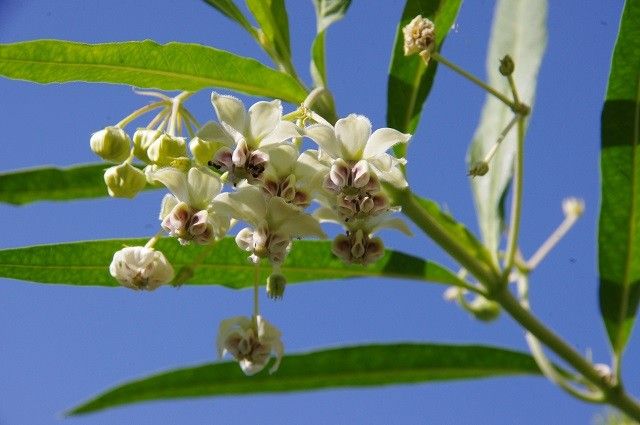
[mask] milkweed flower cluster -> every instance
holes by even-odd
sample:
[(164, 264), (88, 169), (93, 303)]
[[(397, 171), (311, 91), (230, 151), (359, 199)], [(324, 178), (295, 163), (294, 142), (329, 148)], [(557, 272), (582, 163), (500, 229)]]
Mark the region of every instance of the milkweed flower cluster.
[[(337, 236), (332, 243), (332, 252), (346, 262), (366, 265), (378, 260), (384, 253), (383, 241), (376, 234), (380, 229), (392, 227), (410, 235), (407, 225), (393, 214), (400, 209), (392, 205), (383, 184), (403, 188), (408, 186), (401, 167), (407, 162), (388, 153), (393, 146), (408, 143), (410, 136), (388, 127), (373, 131), (370, 121), (364, 116), (351, 114), (332, 125), (304, 106), (284, 117), (281, 100), (259, 101), (246, 109), (241, 99), (213, 92), (211, 100), (217, 119), (200, 126), (181, 103), (185, 95), (170, 99), (158, 94), (161, 111), (147, 127), (138, 129), (131, 140), (123, 129), (133, 116), (92, 135), (91, 149), (106, 160), (122, 163), (106, 171), (105, 178), (110, 196), (134, 197), (146, 184), (161, 185), (169, 189), (160, 206), (159, 223), (162, 232), (177, 239), (180, 244), (209, 245), (224, 237), (237, 222), (243, 222), (235, 236), (237, 246), (248, 254), (249, 261), (257, 264), (264, 260), (270, 264), (272, 272), (267, 281), (267, 294), (273, 298), (281, 298), (286, 284), (286, 271), (282, 266), (296, 238), (327, 238), (320, 223), (331, 222), (341, 225), (345, 232)], [(256, 298), (253, 317), (235, 317), (222, 322), (217, 341), (218, 355), (231, 354), (249, 376), (264, 368), (273, 353), (277, 357), (271, 372), (276, 370), (284, 351), (280, 331), (259, 315)], [(110, 269), (111, 274), (124, 286), (135, 289), (153, 290), (174, 280), (173, 269), (162, 253), (153, 249), (157, 236), (144, 247), (126, 247), (115, 254)], [(189, 143), (179, 135), (182, 123), (191, 136)], [(314, 142), (314, 149), (301, 149), (303, 144)], [(144, 164), (144, 170), (133, 164), (134, 158)]]

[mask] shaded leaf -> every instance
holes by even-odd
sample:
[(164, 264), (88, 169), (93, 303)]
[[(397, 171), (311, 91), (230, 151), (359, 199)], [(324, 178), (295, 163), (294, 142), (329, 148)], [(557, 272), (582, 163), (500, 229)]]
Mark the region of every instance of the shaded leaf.
[[(509, 54), (515, 62), (515, 70), (513, 75), (521, 101), (533, 107), (538, 71), (546, 45), (547, 35), (546, 24), (547, 0), (534, 1), (522, 0), (500, 0), (496, 5), (489, 48), (486, 65), (488, 78), (487, 83), (502, 93), (510, 93), (508, 80), (498, 72), (500, 59)], [(496, 154), (491, 161), (487, 175), (471, 179), (471, 183), (479, 224), (484, 242), (492, 253), (497, 257), (504, 226), (504, 202), (513, 174), (513, 167), (517, 144), (515, 127), (502, 142)], [(493, 96), (487, 94), (479, 123), (469, 150), (468, 164), (473, 164), (484, 159), (502, 131), (515, 115), (507, 106)]]
[[(104, 197), (108, 196), (107, 190), (103, 178), (104, 171), (111, 165), (104, 163), (71, 166), (67, 168), (47, 167), (18, 170), (0, 174), (0, 202), (20, 205), (38, 201), (59, 201), (88, 198)], [(150, 185), (146, 189), (153, 189)]]
[(313, 0), (316, 13), (317, 23), (317, 35), (312, 44), (311, 53), (311, 73), (316, 87), (327, 87), (325, 48), (326, 29), (332, 24), (342, 18), (351, 4), (351, 0)]
[(524, 353), (492, 347), (472, 345), (399, 344), (389, 345), (372, 345), (347, 347), (287, 356), (278, 371), (272, 375), (263, 372), (250, 378), (244, 375), (236, 363), (227, 363), (210, 364), (169, 371), (118, 386), (71, 410), (70, 415), (83, 414), (143, 401), (192, 397), (301, 391), (325, 388), (360, 387), (466, 379), (472, 379), (510, 375), (536, 375), (540, 373), (532, 357)]
[(8, 44), (0, 44), (0, 76), (42, 83), (55, 83), (77, 81), (115, 83), (155, 89), (195, 91), (211, 87), (221, 87), (249, 94), (277, 98), (294, 103), (300, 103), (306, 98), (306, 90), (293, 77), (270, 68), (253, 59), (243, 57), (224, 51), (201, 45), (174, 42), (162, 45), (149, 40), (98, 44), (88, 44), (56, 40), (37, 40)]
[(255, 30), (251, 24), (232, 0), (202, 0), (216, 9), (221, 13), (239, 24), (250, 33), (253, 35), (255, 32)]
[[(114, 253), (125, 246), (140, 246), (146, 243), (148, 239), (117, 239), (45, 245), (0, 250), (0, 277), (43, 283), (67, 284), (85, 286), (120, 286), (110, 275), (108, 269)], [(371, 266), (346, 265), (331, 253), (331, 241), (296, 241), (281, 269), (289, 283), (308, 281), (330, 280), (372, 276), (431, 281), (451, 285), (460, 284), (460, 279), (454, 274), (438, 264), (399, 252), (387, 250), (383, 258)], [(193, 261), (207, 248), (192, 244), (183, 247), (173, 238), (161, 239), (154, 247), (163, 252), (178, 273), (189, 276), (184, 283), (199, 285), (215, 284), (237, 289), (253, 286), (255, 266), (247, 260), (247, 253), (238, 248), (233, 237), (227, 237), (215, 245), (197, 268), (192, 268)], [(263, 265), (260, 269), (260, 281), (264, 283), (271, 269)]]
[(628, 0), (623, 11), (620, 29), (614, 50), (605, 103), (602, 113), (601, 146), (601, 204), (598, 235), (600, 286), (599, 290), (601, 311), (613, 350), (619, 357), (627, 343), (637, 312), (640, 296), (640, 0)]
[[(430, 62), (428, 69), (418, 55), (404, 56), (402, 28), (408, 24), (414, 17), (420, 14), (432, 20), (436, 27), (436, 42), (438, 52), (442, 47), (445, 37), (452, 26), (457, 16), (461, 0), (407, 0), (402, 16), (397, 28), (389, 74), (387, 97), (387, 125), (404, 133), (414, 133), (419, 122), (423, 104), (431, 90), (437, 66), (434, 60)], [(406, 146), (403, 144), (394, 148), (396, 155), (403, 157), (406, 153)]]

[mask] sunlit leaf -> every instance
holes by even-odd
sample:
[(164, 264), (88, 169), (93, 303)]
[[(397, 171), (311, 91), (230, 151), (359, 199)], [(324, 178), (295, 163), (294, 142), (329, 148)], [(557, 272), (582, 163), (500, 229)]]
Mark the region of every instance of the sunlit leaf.
[(256, 31), (240, 10), (235, 4), (232, 0), (202, 0), (219, 11), (230, 19), (236, 22), (252, 34)]
[[(538, 71), (546, 45), (547, 35), (546, 23), (547, 5), (546, 0), (533, 1), (525, 0), (500, 0), (496, 5), (486, 64), (489, 85), (508, 96), (510, 92), (508, 80), (498, 72), (500, 59), (509, 54), (515, 62), (514, 78), (520, 98), (526, 105), (533, 106)], [(504, 140), (489, 165), (489, 172), (485, 175), (471, 180), (477, 214), (483, 240), (496, 257), (504, 227), (504, 200), (512, 178), (516, 146), (516, 132), (514, 128)], [(513, 112), (494, 96), (487, 94), (480, 121), (469, 150), (469, 164), (483, 160), (503, 130), (514, 116)]]
[[(40, 201), (59, 201), (88, 198), (104, 197), (108, 196), (103, 177), (104, 171), (111, 165), (104, 163), (74, 166), (66, 168), (50, 167), (44, 167), (18, 170), (4, 173), (0, 173), (0, 202), (20, 205)], [(147, 185), (147, 189), (153, 188)]]
[(327, 87), (325, 48), (326, 29), (332, 24), (342, 18), (351, 4), (351, 0), (313, 0), (316, 12), (317, 24), (317, 35), (313, 42), (311, 52), (311, 74), (314, 80), (314, 85)]
[(513, 375), (536, 375), (540, 373), (533, 359), (527, 354), (499, 348), (473, 345), (395, 344), (391, 345), (371, 345), (340, 348), (301, 354), (286, 355), (277, 373), (270, 375), (264, 372), (251, 377), (245, 376), (236, 363), (230, 362), (211, 364), (169, 371), (126, 383), (107, 391), (71, 410), (70, 415), (84, 414), (118, 406), (145, 401), (194, 397), (303, 391), (326, 388), (361, 387), (468, 379)]
[(605, 103), (602, 114), (601, 170), (602, 180), (602, 190), (599, 231), (600, 308), (614, 352), (620, 356), (628, 340), (637, 312), (640, 296), (640, 1), (632, 0), (626, 2), (614, 51)]
[[(137, 246), (146, 244), (147, 239), (118, 239), (44, 245), (0, 250), (0, 277), (10, 278), (33, 282), (87, 286), (120, 286), (109, 274), (108, 268), (114, 253), (125, 246)], [(289, 283), (308, 281), (333, 280), (362, 277), (383, 277), (429, 281), (456, 286), (461, 280), (454, 274), (438, 264), (399, 252), (388, 250), (380, 260), (370, 266), (346, 265), (332, 254), (330, 241), (296, 241), (281, 269)], [(228, 237), (217, 243), (197, 268), (193, 263), (205, 248), (194, 244), (182, 246), (173, 238), (161, 239), (154, 247), (163, 252), (179, 274), (190, 276), (184, 283), (199, 285), (220, 285), (236, 289), (250, 287), (254, 280), (255, 267), (247, 258), (247, 253), (238, 248), (233, 237)], [(260, 266), (260, 281), (264, 282), (270, 273), (270, 267)]]
[(277, 98), (294, 103), (300, 103), (306, 98), (306, 91), (293, 77), (270, 68), (253, 59), (243, 57), (224, 51), (201, 45), (174, 42), (162, 45), (149, 40), (99, 44), (88, 44), (56, 40), (37, 40), (10, 44), (0, 44), (0, 76), (42, 83), (51, 83), (76, 81), (116, 83), (148, 88), (194, 91), (212, 87), (221, 87), (249, 94)]
[[(445, 38), (456, 18), (462, 0), (407, 0), (396, 33), (389, 74), (387, 97), (387, 125), (404, 133), (413, 133), (418, 125), (423, 105), (431, 89), (437, 66), (433, 60), (427, 68), (421, 58), (416, 55), (404, 56), (402, 28), (408, 24), (414, 17), (420, 14), (432, 20), (436, 26), (436, 36), (437, 50), (441, 49)], [(396, 146), (394, 150), (398, 156), (406, 156), (406, 147), (403, 143), (402, 146)]]
[(246, 4), (254, 16), (260, 27), (264, 35), (277, 54), (277, 56), (286, 62), (290, 60), (291, 55), (289, 35), (289, 26), (287, 13), (284, 0), (246, 0)]

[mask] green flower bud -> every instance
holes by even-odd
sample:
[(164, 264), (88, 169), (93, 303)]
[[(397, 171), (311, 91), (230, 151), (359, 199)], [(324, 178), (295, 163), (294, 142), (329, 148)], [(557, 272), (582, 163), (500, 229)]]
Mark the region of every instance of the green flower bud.
[(191, 152), (193, 157), (198, 165), (206, 166), (213, 157), (221, 145), (220, 143), (204, 140), (196, 136), (189, 143), (189, 148)]
[(129, 157), (130, 151), (131, 141), (128, 135), (120, 127), (110, 126), (92, 134), (90, 141), (90, 144), (92, 151), (105, 160), (113, 162), (121, 162), (125, 160)]
[(468, 310), (473, 314), (476, 319), (487, 322), (495, 320), (499, 316), (500, 312), (500, 306), (496, 302), (492, 301), (478, 295), (473, 301), (468, 304)]
[(191, 159), (186, 157), (180, 157), (173, 159), (168, 165), (172, 167), (180, 170), (186, 173), (190, 170), (191, 166)]
[(147, 154), (151, 162), (160, 166), (168, 166), (174, 159), (181, 157), (186, 157), (186, 143), (183, 138), (170, 136), (169, 134), (163, 133), (153, 141), (147, 150)]
[(478, 161), (472, 165), (468, 173), (468, 175), (473, 176), (471, 177), (484, 176), (489, 170), (489, 166), (487, 162), (485, 161)]
[(147, 151), (151, 144), (162, 134), (160, 131), (151, 129), (144, 128), (140, 128), (136, 130), (133, 136), (134, 152), (135, 157), (146, 163), (150, 163), (151, 161), (148, 156)]
[(105, 170), (104, 179), (105, 183), (107, 186), (109, 195), (113, 197), (117, 197), (132, 198), (145, 187), (147, 181), (144, 173), (127, 162), (117, 165)]
[(285, 277), (281, 274), (277, 273), (273, 273), (267, 278), (267, 282), (266, 289), (268, 297), (272, 299), (282, 299), (285, 289), (287, 281)]
[(511, 75), (514, 71), (515, 65), (513, 60), (509, 55), (505, 55), (500, 61), (499, 71), (503, 76), (507, 76)]

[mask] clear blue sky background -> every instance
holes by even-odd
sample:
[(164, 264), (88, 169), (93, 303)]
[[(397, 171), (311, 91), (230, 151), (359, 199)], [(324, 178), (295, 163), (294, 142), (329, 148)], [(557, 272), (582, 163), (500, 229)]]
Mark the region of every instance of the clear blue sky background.
[[(47, 286), (0, 279), (0, 425), (58, 423), (64, 410), (116, 383), (162, 370), (215, 360), (213, 342), (219, 321), (232, 315), (250, 314), (250, 293), (213, 287), (164, 288), (153, 293), (135, 293), (126, 289)], [(561, 200), (570, 194), (586, 199), (587, 209), (583, 219), (532, 276), (531, 303), (539, 316), (584, 353), (590, 351), (598, 362), (609, 362), (609, 351), (597, 304), (596, 226), (599, 197), (599, 121), (611, 53), (623, 1), (550, 1), (548, 47), (541, 70), (536, 103), (527, 139), (522, 249), (528, 257), (562, 219)], [(142, 424), (335, 423), (532, 424), (589, 423), (602, 408), (577, 402), (543, 379), (523, 377), (365, 389), (346, 389), (293, 394), (159, 402), (131, 406), (66, 421), (75, 424)], [(441, 286), (399, 281), (357, 280), (290, 286), (283, 302), (263, 302), (263, 314), (282, 329), (288, 353), (346, 344), (385, 341), (484, 343), (526, 350), (521, 330), (505, 315), (491, 325), (477, 322), (453, 305), (443, 302)], [(162, 42), (174, 40), (202, 43), (267, 60), (244, 31), (198, 0), (176, 1), (0, 0), (0, 43), (45, 38), (100, 42), (150, 38)], [(75, 84), (45, 86), (0, 79), (0, 171), (47, 164), (66, 165), (96, 161), (87, 144), (91, 133), (113, 123), (146, 101), (124, 86)], [(416, 191), (443, 204), (456, 216), (477, 230), (463, 158), (477, 122), (485, 93), (441, 67), (421, 123), (409, 148), (409, 179)], [(329, 79), (341, 116), (354, 111), (371, 117), (375, 127), (385, 126), (386, 86), (389, 53), (404, 1), (355, 0), (346, 18), (330, 29), (328, 44)], [(0, 205), (3, 227), (0, 248), (64, 241), (152, 235), (156, 231), (160, 192), (152, 192), (131, 201), (104, 199), (67, 203), (40, 203), (22, 207)], [(476, 74), (484, 75), (484, 60), (494, 1), (466, 1), (443, 53)], [(316, 28), (311, 1), (288, 1), (295, 64), (308, 82), (308, 48)], [(410, 239), (389, 234), (388, 244), (451, 265), (450, 260), (422, 235)], [(640, 394), (640, 345), (634, 336), (627, 351), (625, 378), (632, 393)], [(201, 122), (213, 117), (206, 90), (188, 102)]]

